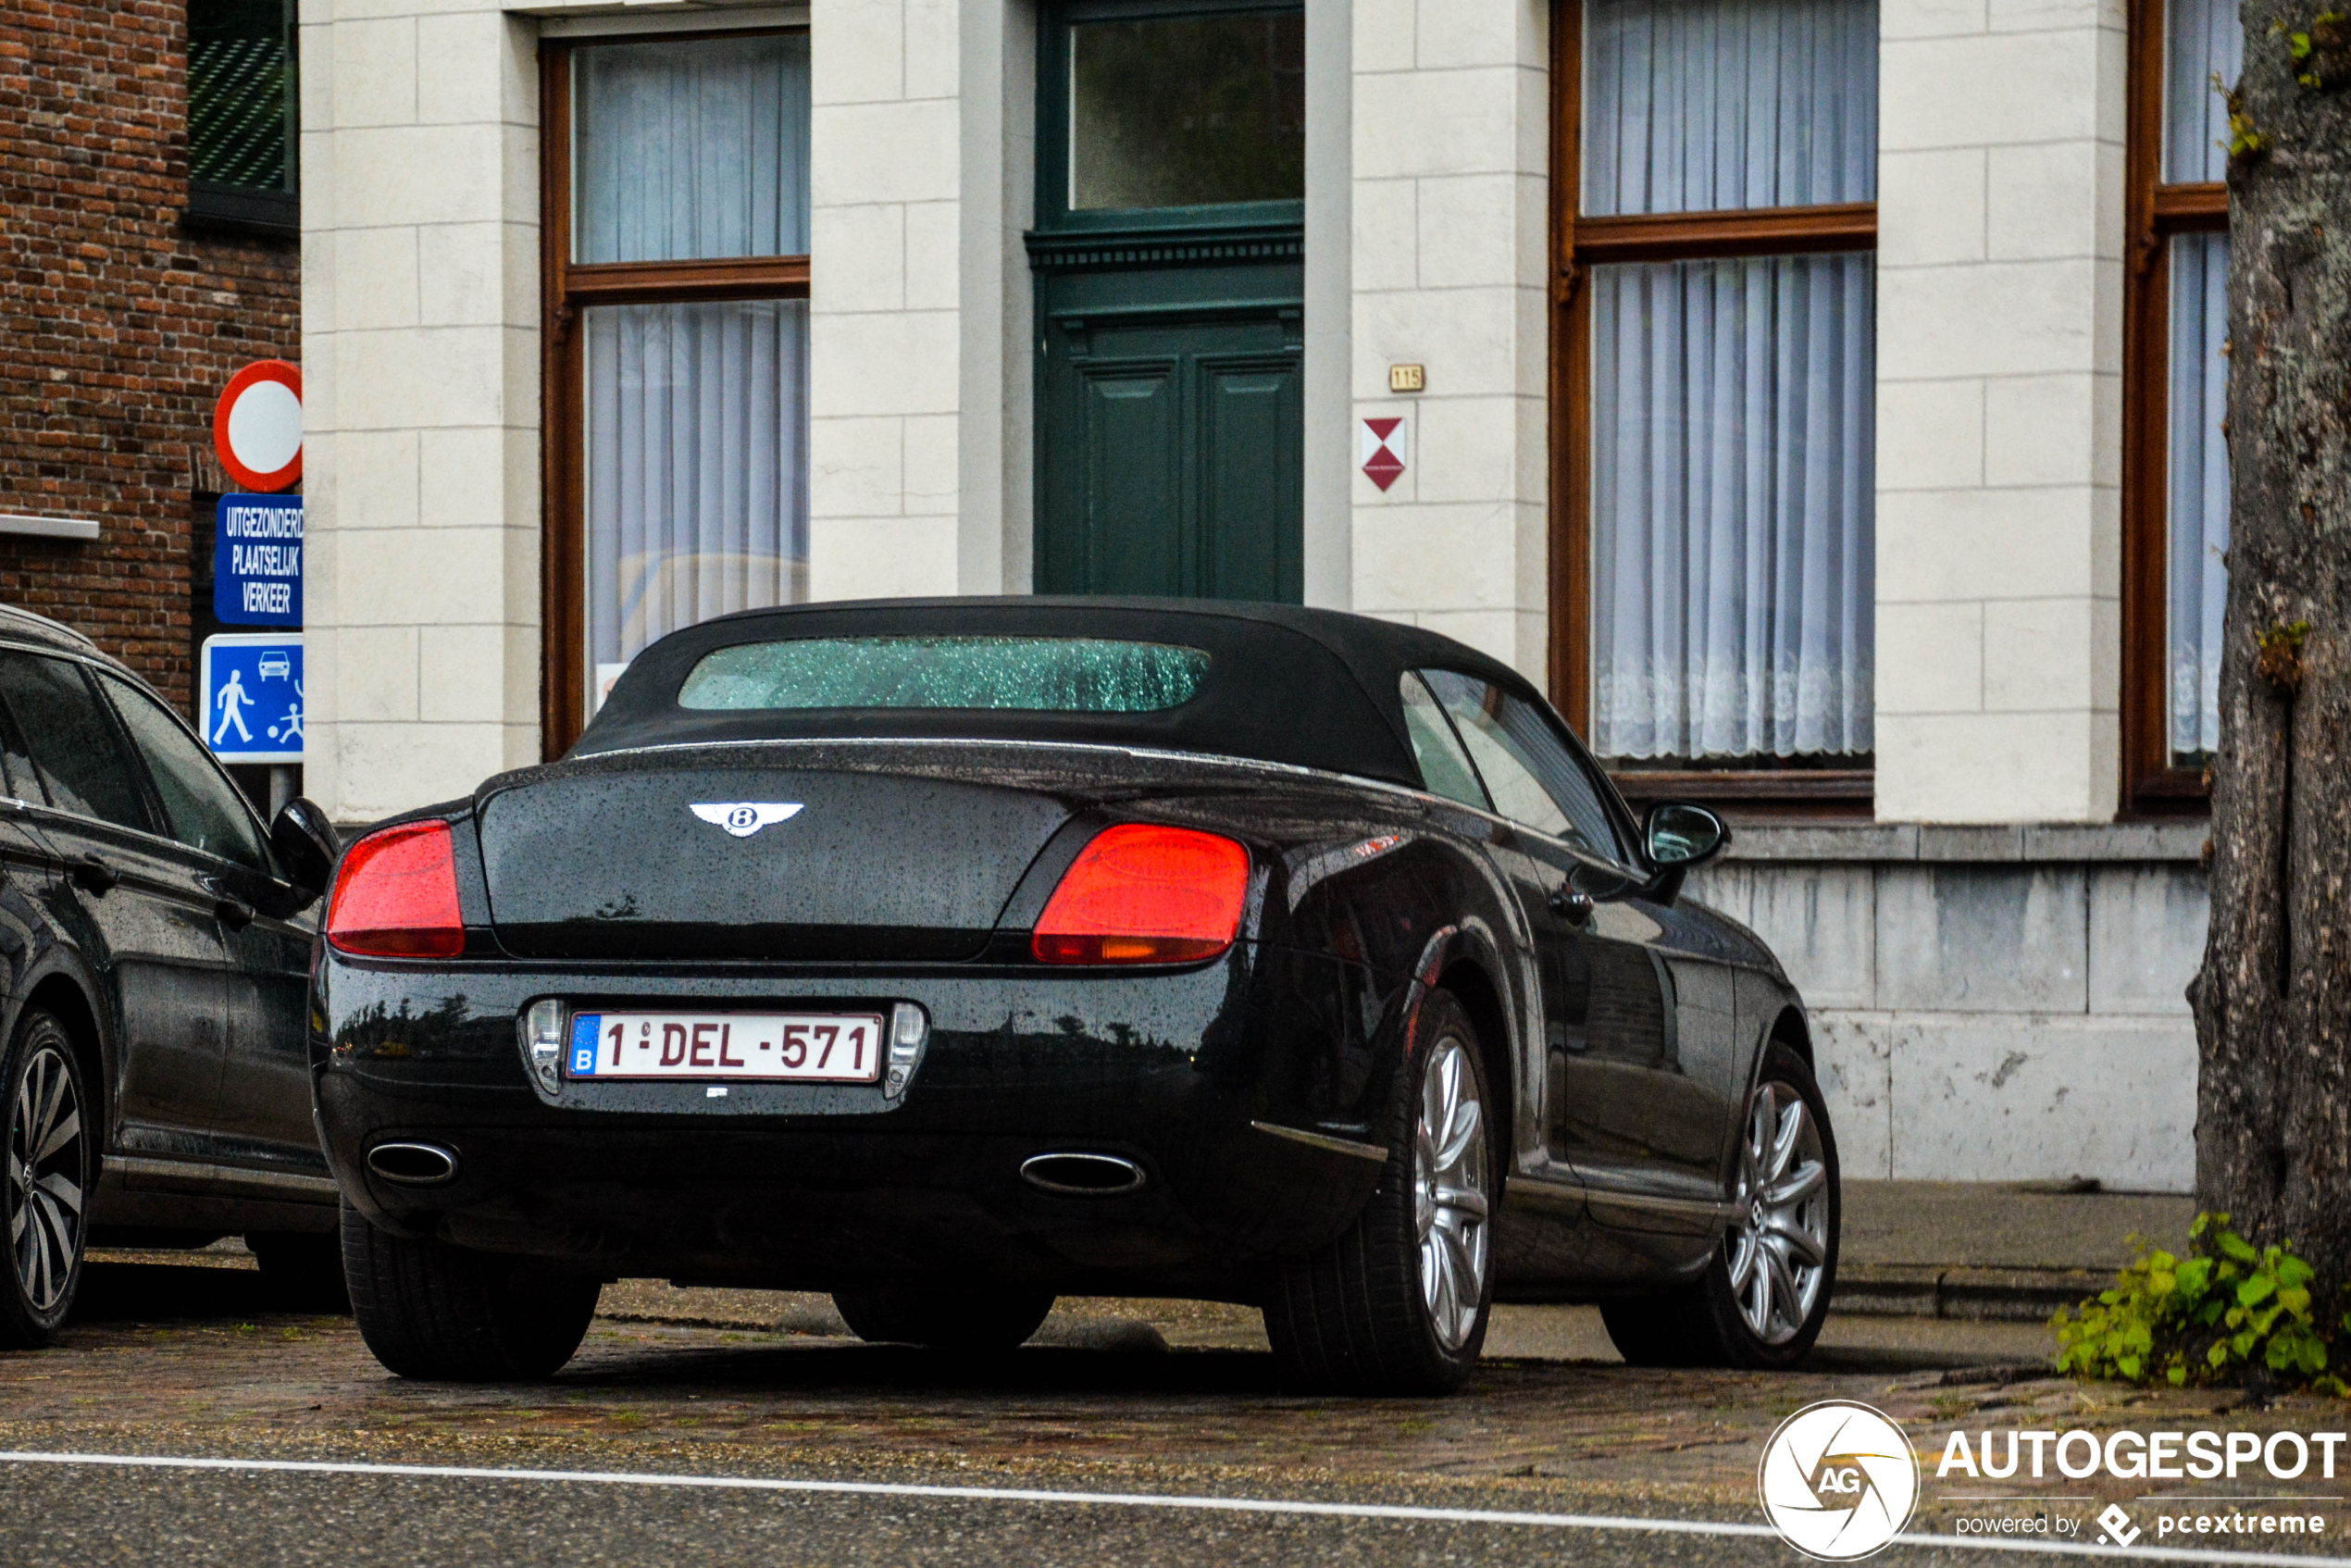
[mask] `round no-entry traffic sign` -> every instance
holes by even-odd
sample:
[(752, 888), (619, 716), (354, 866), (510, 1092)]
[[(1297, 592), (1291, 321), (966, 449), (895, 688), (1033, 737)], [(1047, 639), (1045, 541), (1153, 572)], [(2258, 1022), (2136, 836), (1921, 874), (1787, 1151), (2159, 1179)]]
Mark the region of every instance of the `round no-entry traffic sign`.
[(217, 454), (230, 476), (245, 490), (267, 492), (284, 490), (301, 479), (303, 426), (300, 368), (284, 361), (264, 360), (245, 366), (232, 377), (215, 407), (213, 429)]

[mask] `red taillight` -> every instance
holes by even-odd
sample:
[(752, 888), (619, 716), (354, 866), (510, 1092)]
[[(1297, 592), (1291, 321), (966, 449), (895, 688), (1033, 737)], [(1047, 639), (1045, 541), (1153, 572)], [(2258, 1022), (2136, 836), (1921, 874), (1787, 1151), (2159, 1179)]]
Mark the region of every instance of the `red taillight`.
[(326, 931), (328, 941), (339, 951), (365, 956), (449, 957), (462, 952), (465, 939), (454, 866), (453, 840), (447, 823), (425, 822), (392, 827), (361, 839), (345, 853), (330, 902)]
[(1090, 841), (1063, 876), (1034, 930), (1031, 951), (1039, 961), (1061, 964), (1142, 964), (1194, 961), (1213, 957), (1232, 945), (1243, 912), (1249, 872), (1249, 853), (1238, 842), (1207, 832), (1145, 825), (1109, 828)]

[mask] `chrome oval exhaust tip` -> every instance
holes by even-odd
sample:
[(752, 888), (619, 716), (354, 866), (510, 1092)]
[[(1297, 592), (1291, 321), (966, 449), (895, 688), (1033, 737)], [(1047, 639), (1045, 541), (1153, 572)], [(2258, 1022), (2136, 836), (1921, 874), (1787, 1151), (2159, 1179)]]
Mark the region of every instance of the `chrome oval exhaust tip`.
[(454, 1151), (436, 1144), (408, 1141), (393, 1141), (375, 1145), (367, 1153), (365, 1160), (370, 1172), (390, 1181), (409, 1186), (439, 1186), (454, 1180), (459, 1170), (458, 1157)]
[(1024, 1161), (1019, 1168), (1021, 1177), (1035, 1188), (1058, 1195), (1089, 1197), (1112, 1196), (1133, 1192), (1144, 1185), (1147, 1174), (1137, 1162), (1113, 1154), (1080, 1151), (1056, 1151), (1036, 1154)]

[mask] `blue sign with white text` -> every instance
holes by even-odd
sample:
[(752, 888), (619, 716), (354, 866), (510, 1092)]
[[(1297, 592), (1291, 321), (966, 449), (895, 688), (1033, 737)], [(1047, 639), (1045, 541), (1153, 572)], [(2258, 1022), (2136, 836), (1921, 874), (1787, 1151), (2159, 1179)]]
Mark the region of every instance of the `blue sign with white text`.
[(229, 494), (218, 503), (214, 570), (215, 617), (226, 624), (299, 628), (303, 621), (302, 566), (305, 503), (300, 495)]
[(288, 765), (304, 761), (304, 644), (300, 633), (291, 634), (221, 634), (205, 639), (202, 646), (200, 678), (205, 703), (202, 726), (209, 748), (222, 762)]

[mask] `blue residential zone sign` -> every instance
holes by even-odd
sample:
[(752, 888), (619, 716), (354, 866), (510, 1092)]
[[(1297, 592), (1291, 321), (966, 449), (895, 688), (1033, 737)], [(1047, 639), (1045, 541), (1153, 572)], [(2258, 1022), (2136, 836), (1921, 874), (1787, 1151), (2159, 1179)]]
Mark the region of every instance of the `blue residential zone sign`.
[(202, 728), (211, 751), (224, 763), (289, 765), (304, 761), (304, 642), (300, 633), (285, 634), (219, 634), (205, 639), (202, 646), (200, 678), (205, 702)]
[(303, 624), (303, 575), (304, 501), (300, 495), (228, 494), (217, 505), (214, 580), (215, 616), (225, 624), (298, 628)]

